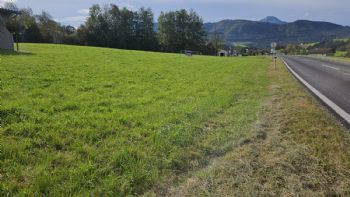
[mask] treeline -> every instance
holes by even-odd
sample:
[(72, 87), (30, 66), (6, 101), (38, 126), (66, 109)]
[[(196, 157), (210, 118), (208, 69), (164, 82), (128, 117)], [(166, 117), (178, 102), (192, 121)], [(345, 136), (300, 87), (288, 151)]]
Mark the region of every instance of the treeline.
[(77, 30), (76, 36), (80, 44), (117, 48), (129, 49), (152, 50), (157, 50), (158, 46), (156, 34), (154, 30), (154, 19), (152, 11), (149, 9), (142, 8), (138, 11), (134, 12), (125, 8), (120, 9), (117, 5), (112, 5), (106, 6), (102, 8), (98, 5), (93, 5), (90, 9), (90, 13), (86, 23)]
[[(121, 8), (114, 4), (110, 4), (102, 7), (98, 5), (93, 5), (90, 9), (86, 22), (76, 29), (71, 26), (65, 26), (55, 21), (48, 13), (44, 12), (39, 15), (34, 15), (31, 9), (23, 9), (19, 10), (22, 14), (10, 19), (7, 24), (9, 30), (14, 34), (15, 40), (22, 42), (47, 43), (57, 43), (96, 46), (127, 49), (172, 52), (179, 52), (182, 50), (190, 50), (212, 55), (216, 54), (216, 50), (212, 43), (206, 39), (206, 34), (203, 28), (203, 19), (193, 10), (188, 11), (183, 9), (176, 11), (162, 12), (158, 19), (158, 23), (154, 22), (154, 15), (151, 9), (147, 8), (141, 8), (137, 11), (133, 11), (126, 8)], [(14, 4), (7, 4), (5, 8), (18, 10)]]
[[(70, 26), (64, 26), (56, 22), (52, 18), (48, 13), (44, 12), (38, 15), (34, 15), (32, 9), (20, 9), (21, 14), (15, 17), (11, 17), (7, 22), (7, 27), (11, 33), (13, 33), (15, 41), (20, 42), (43, 43), (74, 43), (74, 35), (73, 35), (76, 31), (74, 27)], [(5, 9), (18, 10), (14, 4), (9, 3), (5, 5)]]
[(310, 47), (309, 46), (309, 51), (314, 52), (325, 50), (327, 50), (331, 52), (331, 54), (342, 56), (350, 57), (350, 40), (348, 39), (331, 39), (333, 40), (328, 40), (318, 43), (315, 44)]
[(283, 53), (293, 55), (298, 55), (319, 54), (328, 55), (332, 56), (333, 55), (346, 57), (350, 57), (350, 39), (329, 39), (331, 40), (326, 40), (318, 43), (300, 44), (289, 44), (285, 46), (280, 46), (279, 50)]

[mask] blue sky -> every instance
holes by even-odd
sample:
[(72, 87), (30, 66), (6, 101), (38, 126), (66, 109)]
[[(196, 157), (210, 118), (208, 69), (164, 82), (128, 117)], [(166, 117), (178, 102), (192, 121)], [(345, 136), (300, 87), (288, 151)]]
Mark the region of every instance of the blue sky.
[(31, 7), (35, 13), (39, 13), (43, 10), (48, 12), (57, 20), (62, 23), (77, 26), (83, 22), (87, 15), (88, 9), (92, 4), (98, 4), (102, 5), (106, 4), (113, 3), (122, 7), (126, 7), (136, 10), (140, 7), (143, 6), (152, 8), (156, 18), (161, 11), (173, 10), (182, 8), (189, 9), (193, 9), (199, 13), (203, 18), (205, 22), (211, 22), (226, 19), (239, 19), (258, 20), (267, 16), (275, 16), (286, 21), (294, 21), (300, 19), (323, 21), (327, 21), (350, 26), (350, 4), (349, 0), (0, 0), (0, 4), (9, 1), (13, 1), (21, 8)]

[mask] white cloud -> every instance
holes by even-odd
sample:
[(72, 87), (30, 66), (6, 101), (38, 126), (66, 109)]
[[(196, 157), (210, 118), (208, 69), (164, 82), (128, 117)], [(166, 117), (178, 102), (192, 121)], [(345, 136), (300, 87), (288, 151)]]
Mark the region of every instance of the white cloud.
[(116, 5), (119, 5), (117, 6), (128, 8), (126, 9), (132, 10), (136, 10), (137, 9), (136, 6), (133, 5), (128, 3), (122, 2)]
[(81, 22), (85, 22), (87, 18), (87, 16), (69, 16), (71, 17), (67, 17), (55, 19), (56, 20), (59, 22), (67, 23), (71, 22), (72, 23)]
[(18, 1), (16, 0), (0, 0), (0, 6), (4, 6), (5, 3), (15, 3)]
[(81, 9), (77, 11), (77, 13), (82, 14), (89, 14), (89, 9)]

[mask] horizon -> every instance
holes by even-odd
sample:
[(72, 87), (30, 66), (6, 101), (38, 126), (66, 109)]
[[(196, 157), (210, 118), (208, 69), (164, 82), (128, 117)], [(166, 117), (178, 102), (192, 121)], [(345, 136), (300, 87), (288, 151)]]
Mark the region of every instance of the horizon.
[(240, 20), (251, 21), (262, 22), (260, 21), (268, 17), (274, 17), (282, 21), (282, 22), (291, 23), (298, 21), (304, 21), (321, 22), (325, 22), (341, 25), (345, 27), (350, 27), (350, 25), (344, 25), (337, 23), (328, 21), (314, 20), (302, 19), (304, 18), (297, 19), (293, 21), (287, 21), (275, 16), (267, 16), (260, 19), (254, 20), (245, 19), (243, 18), (231, 19), (223, 19), (218, 21), (208, 22), (205, 21), (204, 23), (215, 23), (227, 20), (231, 21)]
[[(299, 20), (320, 21), (334, 23), (345, 26), (350, 26), (350, 22), (347, 20), (350, 7), (346, 0), (335, 0), (331, 2), (324, 0), (320, 1), (316, 4), (310, 1), (295, 0), (293, 1), (289, 0), (282, 2), (275, 0), (268, 0), (264, 2), (260, 2), (253, 0), (236, 0), (232, 1), (226, 0), (202, 0), (204, 1), (194, 0), (187, 1), (181, 0), (177, 1), (171, 0), (159, 1), (161, 0), (150, 0), (146, 2), (139, 0), (105, 0), (101, 1), (97, 0), (51, 0), (47, 1), (39, 0), (0, 0), (0, 6), (7, 2), (13, 2), (20, 8), (31, 8), (35, 14), (39, 14), (43, 11), (47, 12), (57, 21), (65, 25), (71, 25), (77, 27), (85, 22), (90, 7), (94, 4), (104, 5), (112, 3), (120, 7), (125, 7), (131, 10), (137, 10), (141, 7), (151, 8), (154, 14), (154, 20), (156, 21), (161, 11), (166, 11), (182, 9), (192, 9), (200, 15), (205, 23), (210, 23), (225, 20), (245, 20), (258, 21), (268, 16), (273, 16), (283, 21), (292, 22)], [(272, 13), (270, 9), (274, 9)]]

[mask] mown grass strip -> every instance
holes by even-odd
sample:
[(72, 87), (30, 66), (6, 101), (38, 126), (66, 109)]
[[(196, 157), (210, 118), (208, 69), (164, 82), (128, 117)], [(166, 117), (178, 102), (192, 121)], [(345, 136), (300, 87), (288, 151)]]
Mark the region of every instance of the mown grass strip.
[(211, 165), (195, 173), (178, 186), (175, 186), (166, 191), (168, 196), (269, 196), (346, 196), (350, 195), (350, 152), (348, 148), (350, 144), (350, 134), (330, 112), (325, 108), (297, 81), (292, 77), (281, 62), (275, 71), (271, 65), (269, 73), (272, 81), (270, 88), (270, 95), (265, 104), (253, 135), (242, 141), (240, 145), (223, 157), (213, 160)]

